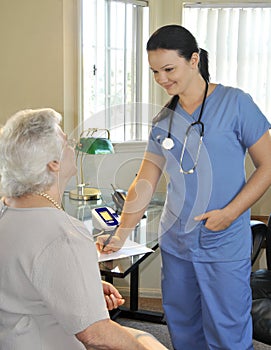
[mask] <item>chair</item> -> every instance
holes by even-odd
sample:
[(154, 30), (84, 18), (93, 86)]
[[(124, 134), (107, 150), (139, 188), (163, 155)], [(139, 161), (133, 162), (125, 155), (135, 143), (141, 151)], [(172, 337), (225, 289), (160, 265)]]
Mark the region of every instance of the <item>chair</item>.
[(252, 311), (251, 311), (253, 323), (253, 338), (256, 340), (266, 344), (271, 345), (271, 215), (270, 215), (267, 226), (260, 222), (251, 222), (251, 226), (253, 237), (252, 266), (253, 265), (258, 256), (261, 248), (265, 242), (267, 269), (261, 269), (251, 273), (252, 303)]
[(251, 227), (253, 244), (251, 258), (251, 262), (252, 266), (253, 266), (258, 257), (261, 250), (264, 244), (266, 238), (267, 232), (267, 226), (262, 222), (261, 221), (251, 220), (250, 225)]

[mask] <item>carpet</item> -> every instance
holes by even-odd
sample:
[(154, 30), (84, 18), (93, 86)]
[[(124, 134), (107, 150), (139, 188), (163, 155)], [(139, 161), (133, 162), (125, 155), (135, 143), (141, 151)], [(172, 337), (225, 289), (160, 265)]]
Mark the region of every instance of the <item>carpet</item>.
[[(166, 347), (170, 350), (174, 350), (171, 342), (170, 339), (169, 333), (166, 325), (159, 324), (140, 321), (133, 320), (122, 318), (118, 318), (116, 321), (120, 324), (125, 326), (134, 328), (148, 332), (152, 334)], [(253, 341), (254, 346), (254, 350), (271, 350), (271, 346), (255, 341)], [(192, 349), (195, 350), (202, 350), (200, 349)]]

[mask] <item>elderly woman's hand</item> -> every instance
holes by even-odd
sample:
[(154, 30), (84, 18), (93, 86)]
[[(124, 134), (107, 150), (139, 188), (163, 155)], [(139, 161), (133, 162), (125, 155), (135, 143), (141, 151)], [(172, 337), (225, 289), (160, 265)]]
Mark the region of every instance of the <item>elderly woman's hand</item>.
[(104, 295), (108, 310), (111, 310), (120, 306), (124, 304), (125, 300), (123, 299), (121, 295), (115, 287), (111, 284), (107, 282), (103, 281), (102, 282)]

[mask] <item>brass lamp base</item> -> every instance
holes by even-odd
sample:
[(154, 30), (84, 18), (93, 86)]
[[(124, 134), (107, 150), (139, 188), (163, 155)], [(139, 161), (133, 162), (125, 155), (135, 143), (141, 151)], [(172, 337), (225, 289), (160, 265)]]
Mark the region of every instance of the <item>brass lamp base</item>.
[(71, 190), (69, 193), (69, 198), (76, 200), (82, 200), (86, 201), (91, 200), (97, 200), (101, 198), (101, 193), (99, 189), (95, 188), (86, 188), (85, 186), (81, 194), (80, 192), (79, 194), (78, 189)]

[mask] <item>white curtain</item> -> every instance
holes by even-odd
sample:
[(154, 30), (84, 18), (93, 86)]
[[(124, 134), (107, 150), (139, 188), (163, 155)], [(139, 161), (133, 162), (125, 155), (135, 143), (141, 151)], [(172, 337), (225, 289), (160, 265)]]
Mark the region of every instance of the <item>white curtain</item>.
[(257, 4), (257, 7), (247, 6), (234, 4), (233, 7), (223, 7), (213, 4), (211, 5), (196, 5), (185, 6), (184, 10), (183, 25), (194, 34), (198, 42), (199, 46), (207, 50), (209, 54), (211, 81), (238, 87), (251, 94), (254, 100), (259, 106), (268, 119), (271, 121), (271, 65), (270, 61), (271, 57), (271, 6)]

